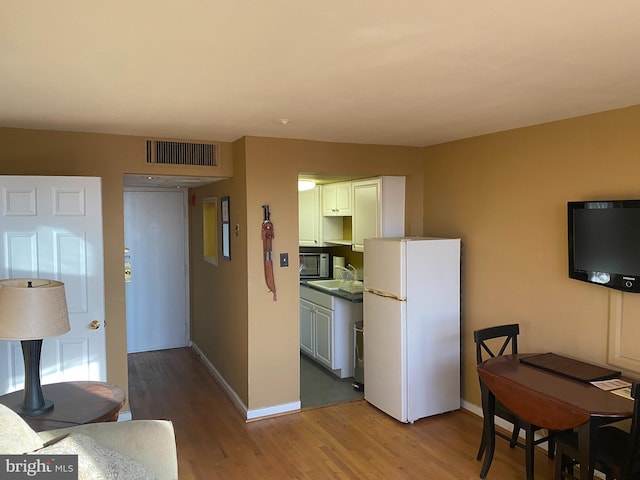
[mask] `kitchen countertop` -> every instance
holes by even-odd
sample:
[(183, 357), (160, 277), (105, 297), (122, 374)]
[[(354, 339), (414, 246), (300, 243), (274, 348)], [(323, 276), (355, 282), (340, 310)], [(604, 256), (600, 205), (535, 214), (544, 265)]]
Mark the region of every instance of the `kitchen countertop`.
[(350, 293), (345, 291), (339, 290), (329, 290), (307, 284), (308, 280), (300, 280), (300, 285), (304, 285), (308, 288), (339, 298), (340, 298), (353, 303), (363, 303), (363, 293)]

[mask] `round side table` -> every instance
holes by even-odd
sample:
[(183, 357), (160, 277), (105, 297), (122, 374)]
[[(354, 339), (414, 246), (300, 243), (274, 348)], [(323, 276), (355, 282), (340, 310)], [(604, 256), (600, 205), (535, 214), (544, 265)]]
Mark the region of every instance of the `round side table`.
[[(117, 421), (120, 410), (125, 402), (124, 391), (118, 386), (102, 382), (84, 381), (74, 381), (43, 385), (42, 389), (45, 399), (53, 401), (54, 407), (52, 411), (35, 417), (22, 417), (35, 431), (43, 431), (89, 423)], [(0, 397), (0, 402), (9, 408), (13, 408), (22, 403), (24, 390), (13, 392)]]

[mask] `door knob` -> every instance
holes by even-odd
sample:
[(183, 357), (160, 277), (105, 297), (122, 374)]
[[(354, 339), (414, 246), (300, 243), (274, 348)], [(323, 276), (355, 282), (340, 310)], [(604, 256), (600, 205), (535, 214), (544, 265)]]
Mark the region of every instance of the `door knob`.
[(94, 330), (96, 330), (100, 328), (100, 322), (96, 320), (93, 321), (89, 323), (89, 329)]

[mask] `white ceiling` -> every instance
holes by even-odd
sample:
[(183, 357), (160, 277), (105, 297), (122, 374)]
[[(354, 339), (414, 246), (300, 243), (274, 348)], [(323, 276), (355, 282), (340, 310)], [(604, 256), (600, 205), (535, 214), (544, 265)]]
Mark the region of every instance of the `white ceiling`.
[(267, 0), (126, 0), (98, 1), (74, 0), (3, 0), (0, 4), (0, 126), (87, 131), (200, 140), (233, 141), (245, 135), (297, 138), (344, 142), (421, 146), (632, 105), (640, 103), (640, 1), (636, 0), (484, 0), (360, 0)]

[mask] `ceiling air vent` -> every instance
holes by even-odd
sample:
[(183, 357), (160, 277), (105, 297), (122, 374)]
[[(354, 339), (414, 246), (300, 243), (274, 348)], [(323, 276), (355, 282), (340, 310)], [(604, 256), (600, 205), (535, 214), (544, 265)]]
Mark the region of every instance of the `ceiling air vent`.
[(178, 165), (207, 166), (217, 166), (217, 145), (215, 144), (168, 141), (162, 141), (148, 140), (146, 143), (146, 153), (147, 163)]

